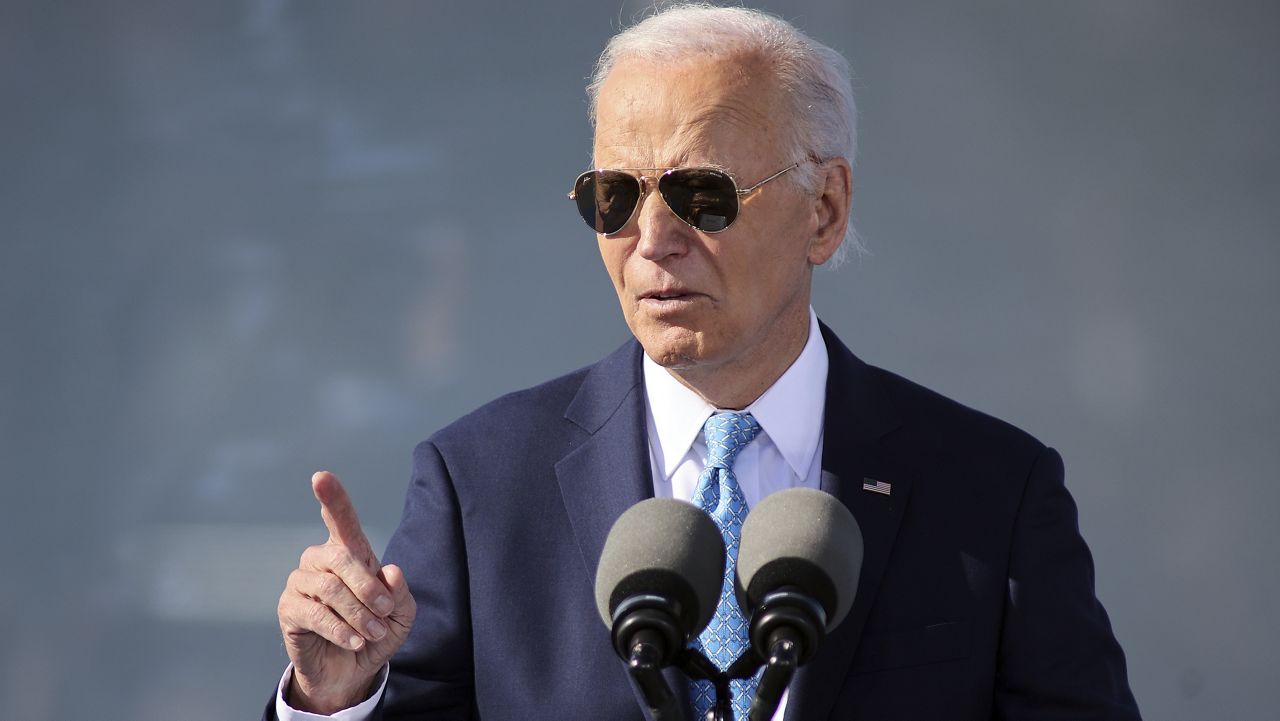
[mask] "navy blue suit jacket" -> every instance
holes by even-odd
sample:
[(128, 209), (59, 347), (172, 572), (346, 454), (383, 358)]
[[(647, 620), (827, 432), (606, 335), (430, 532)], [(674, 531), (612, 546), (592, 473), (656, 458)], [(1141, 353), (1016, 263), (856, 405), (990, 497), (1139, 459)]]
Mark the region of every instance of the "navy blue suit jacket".
[[(792, 685), (786, 720), (1138, 719), (1121, 652), (1094, 592), (1092, 558), (1081, 537), (1059, 455), (1022, 431), (860, 361), (823, 326), (830, 358), (821, 487), (840, 498), (855, 515), (864, 537), (865, 554), (854, 608)], [(652, 495), (640, 347), (634, 340), (596, 365), (490, 403), (418, 445), (403, 517), (382, 561), (401, 565), (418, 602), (417, 622), (395, 660), (378, 716), (383, 719), (482, 719), (486, 720), (643, 719), (637, 696), (595, 610), (592, 579), (610, 525), (629, 506)], [(862, 490), (864, 477), (891, 484), (888, 496)]]

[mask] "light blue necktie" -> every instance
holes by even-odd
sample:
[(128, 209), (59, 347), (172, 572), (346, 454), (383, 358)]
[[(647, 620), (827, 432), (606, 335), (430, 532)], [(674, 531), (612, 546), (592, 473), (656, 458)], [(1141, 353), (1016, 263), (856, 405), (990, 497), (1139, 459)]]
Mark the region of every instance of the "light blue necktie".
[[(748, 620), (737, 603), (734, 582), (742, 525), (748, 513), (747, 503), (731, 466), (740, 451), (755, 438), (762, 428), (750, 414), (725, 412), (712, 415), (705, 423), (703, 431), (708, 450), (705, 469), (700, 476), (692, 501), (709, 513), (721, 532), (727, 551), (722, 593), (715, 613), (708, 626), (690, 646), (702, 652), (722, 672), (749, 648)], [(745, 720), (760, 677), (731, 681), (734, 718), (738, 721)], [(695, 718), (700, 721), (715, 702), (714, 688), (710, 681), (690, 680), (690, 692)]]

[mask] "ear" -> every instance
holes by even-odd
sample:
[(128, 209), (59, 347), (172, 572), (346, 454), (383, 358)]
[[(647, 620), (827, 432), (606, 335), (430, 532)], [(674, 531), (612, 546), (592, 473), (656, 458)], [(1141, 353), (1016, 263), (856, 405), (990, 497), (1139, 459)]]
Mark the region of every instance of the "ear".
[(814, 233), (808, 249), (808, 260), (813, 265), (821, 265), (832, 257), (843, 241), (850, 215), (852, 188), (852, 175), (850, 163), (845, 157), (835, 157), (820, 163), (818, 192), (814, 199)]

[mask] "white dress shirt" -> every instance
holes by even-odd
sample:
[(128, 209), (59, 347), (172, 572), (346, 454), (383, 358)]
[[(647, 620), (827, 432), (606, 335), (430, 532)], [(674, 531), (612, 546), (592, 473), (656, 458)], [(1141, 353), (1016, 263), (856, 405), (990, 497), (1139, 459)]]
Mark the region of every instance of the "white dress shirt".
[[(750, 412), (762, 428), (753, 441), (741, 449), (732, 466), (750, 509), (771, 493), (799, 486), (819, 489), (821, 476), (822, 434), (828, 366), (828, 357), (814, 311), (810, 308), (809, 337), (800, 355), (772, 386), (741, 412)], [(701, 428), (710, 414), (720, 411), (674, 378), (646, 355), (643, 359), (649, 443), (654, 495), (692, 501), (698, 479), (705, 467), (707, 449)], [(782, 698), (773, 720), (779, 721), (784, 717), (789, 691)]]
[[(829, 357), (813, 309), (809, 309), (809, 337), (800, 355), (773, 385), (741, 412), (750, 412), (761, 426), (761, 433), (738, 454), (732, 466), (750, 509), (770, 493), (798, 486), (820, 488), (823, 422)], [(655, 496), (691, 500), (699, 477), (704, 468), (707, 449), (701, 430), (706, 419), (717, 410), (644, 354), (643, 361), (650, 460)], [(388, 671), (384, 666), (378, 690), (366, 701), (328, 717), (295, 710), (284, 702), (284, 692), (293, 672), (290, 664), (281, 680), (275, 704), (278, 721), (312, 721), (317, 720), (366, 721), (384, 692)], [(773, 720), (782, 720), (788, 697), (785, 693)]]

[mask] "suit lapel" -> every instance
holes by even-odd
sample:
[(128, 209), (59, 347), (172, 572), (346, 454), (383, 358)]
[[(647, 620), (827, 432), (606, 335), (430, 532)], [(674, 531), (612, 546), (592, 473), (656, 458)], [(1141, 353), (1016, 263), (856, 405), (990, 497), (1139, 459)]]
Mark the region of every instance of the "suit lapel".
[[(844, 683), (885, 570), (911, 488), (911, 478), (896, 476), (881, 464), (882, 439), (899, 425), (892, 408), (879, 396), (872, 370), (855, 357), (825, 325), (821, 327), (830, 358), (824, 424), (822, 489), (840, 498), (855, 516), (863, 537), (864, 556), (854, 603), (849, 615), (824, 641), (816, 657), (796, 674), (786, 714), (787, 721), (820, 721), (828, 718)], [(863, 490), (864, 478), (884, 481), (892, 485), (889, 496)]]
[[(556, 464), (555, 469), (563, 500), (587, 575), (593, 584), (603, 546), (614, 521), (631, 506), (653, 495), (639, 344), (633, 341), (592, 368), (564, 416), (590, 435)], [(682, 673), (673, 667), (663, 671), (671, 688), (687, 707), (687, 682)], [(644, 708), (639, 688), (632, 683), (640, 711)], [(619, 669), (625, 673), (625, 664), (619, 660)]]
[(645, 425), (645, 410), (638, 344), (632, 341), (592, 368), (565, 414), (565, 418), (589, 434), (584, 441), (556, 463), (555, 470), (565, 508), (589, 578), (594, 582), (596, 569), (603, 546), (613, 522), (632, 505), (653, 495)]

